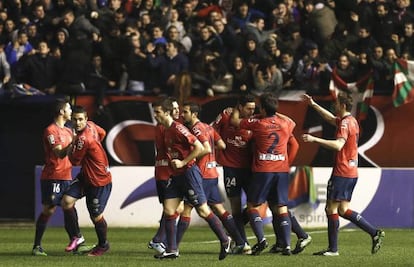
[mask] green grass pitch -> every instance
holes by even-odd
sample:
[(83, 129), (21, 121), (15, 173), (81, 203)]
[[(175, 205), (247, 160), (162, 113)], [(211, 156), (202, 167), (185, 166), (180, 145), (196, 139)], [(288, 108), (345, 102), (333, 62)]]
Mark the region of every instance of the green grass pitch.
[[(45, 257), (37, 257), (31, 256), (31, 252), (34, 233), (34, 227), (10, 227), (0, 226), (0, 266), (77, 266), (178, 266), (182, 267), (199, 266), (295, 266), (348, 266), (414, 266), (414, 229), (384, 229), (386, 234), (382, 248), (376, 255), (371, 255), (371, 238), (365, 233), (358, 229), (344, 229), (339, 232), (339, 257), (331, 257), (313, 256), (312, 253), (327, 248), (327, 235), (325, 229), (307, 229), (313, 239), (312, 244), (299, 255), (285, 256), (270, 254), (266, 250), (258, 256), (240, 255), (230, 255), (223, 261), (218, 261), (219, 245), (214, 235), (207, 227), (191, 227), (186, 233), (180, 248), (180, 258), (173, 260), (157, 260), (153, 258), (154, 251), (147, 248), (147, 243), (155, 232), (155, 228), (109, 228), (107, 234), (112, 248), (108, 253), (100, 257), (79, 256), (64, 252), (64, 248), (69, 240), (63, 228), (48, 228), (44, 236), (42, 246), (49, 255)], [(83, 228), (82, 230), (88, 244), (94, 244), (97, 239), (93, 228)], [(274, 243), (274, 237), (271, 228), (266, 227), (265, 231), (270, 245)], [(256, 242), (249, 228), (248, 233), (251, 246)], [(292, 235), (292, 247), (296, 242), (296, 237)]]

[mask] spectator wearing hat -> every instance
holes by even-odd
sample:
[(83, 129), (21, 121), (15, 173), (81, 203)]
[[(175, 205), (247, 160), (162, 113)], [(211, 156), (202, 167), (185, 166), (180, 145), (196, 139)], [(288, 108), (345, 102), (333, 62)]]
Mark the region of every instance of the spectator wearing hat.
[(249, 34), (246, 38), (244, 47), (242, 49), (240, 54), (245, 62), (246, 62), (247, 66), (252, 70), (252, 67), (263, 62), (266, 58), (267, 54), (266, 53), (260, 45), (259, 45), (257, 40), (254, 35)]

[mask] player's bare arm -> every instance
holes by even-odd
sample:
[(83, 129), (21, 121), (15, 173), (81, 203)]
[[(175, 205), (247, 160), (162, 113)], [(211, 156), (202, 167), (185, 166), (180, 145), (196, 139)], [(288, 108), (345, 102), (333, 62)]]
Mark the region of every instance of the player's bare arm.
[(305, 93), (302, 97), (304, 101), (308, 103), (309, 107), (310, 106), (318, 112), (324, 120), (333, 125), (335, 125), (336, 116), (329, 111), (322, 107), (314, 101), (312, 97), (306, 94)]
[(241, 122), (240, 115), (240, 110), (239, 112), (238, 108), (234, 108), (231, 114), (231, 118), (230, 120), (231, 124), (237, 127), (241, 126), (240, 125), (240, 120)]
[(341, 138), (339, 138), (335, 140), (328, 140), (313, 136), (314, 135), (307, 134), (302, 135), (303, 142), (316, 143), (326, 148), (336, 151), (340, 151), (344, 145), (345, 143), (345, 139)]

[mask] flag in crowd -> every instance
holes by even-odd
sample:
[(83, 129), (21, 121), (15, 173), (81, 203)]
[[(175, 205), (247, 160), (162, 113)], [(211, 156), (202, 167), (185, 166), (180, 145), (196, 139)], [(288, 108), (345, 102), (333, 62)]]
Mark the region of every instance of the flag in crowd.
[(394, 66), (394, 80), (393, 103), (396, 108), (397, 107), (410, 102), (414, 100), (414, 92), (413, 88), (414, 82), (414, 61), (410, 61), (401, 59), (396, 59)]
[(330, 84), (329, 89), (333, 98), (335, 99), (340, 91), (344, 91), (352, 94), (354, 101), (357, 105), (353, 115), (355, 115), (359, 121), (366, 119), (367, 114), (370, 103), (373, 95), (374, 89), (374, 82), (373, 78), (372, 71), (370, 71), (356, 81), (351, 83), (347, 83), (339, 76), (337, 72), (337, 68), (335, 67), (332, 72)]

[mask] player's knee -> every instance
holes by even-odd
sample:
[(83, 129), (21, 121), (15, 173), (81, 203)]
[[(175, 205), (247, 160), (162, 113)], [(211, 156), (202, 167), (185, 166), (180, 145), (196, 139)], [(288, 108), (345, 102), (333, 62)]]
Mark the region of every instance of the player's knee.
[(205, 218), (206, 218), (210, 215), (211, 211), (207, 204), (203, 204), (197, 207), (197, 213), (198, 213), (200, 217)]

